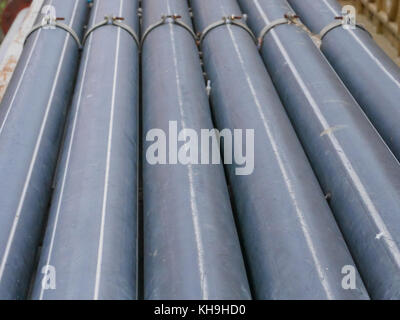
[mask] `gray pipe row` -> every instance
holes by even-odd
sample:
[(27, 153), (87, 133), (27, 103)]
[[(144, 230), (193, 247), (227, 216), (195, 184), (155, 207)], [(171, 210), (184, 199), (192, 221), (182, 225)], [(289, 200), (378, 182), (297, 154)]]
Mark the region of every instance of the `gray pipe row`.
[[(144, 299), (247, 299), (251, 297), (244, 264), (231, 207), (222, 164), (205, 165), (179, 162), (174, 164), (173, 156), (167, 160), (169, 164), (162, 164), (164, 160), (152, 165), (149, 161), (148, 152), (157, 141), (161, 149), (164, 144), (161, 136), (152, 135), (150, 131), (156, 128), (165, 132), (168, 143), (167, 153), (177, 154), (173, 144), (178, 139), (170, 129), (176, 126), (177, 132), (186, 129), (179, 134), (181, 141), (176, 146), (180, 148), (190, 139), (187, 135), (192, 128), (200, 136), (200, 129), (213, 129), (210, 110), (198, 52), (195, 41), (190, 32), (167, 19), (167, 23), (156, 28), (148, 35), (144, 43), (142, 54), (144, 154), (143, 163), (144, 229)], [(159, 21), (162, 15), (178, 14), (182, 16), (182, 21), (192, 28), (187, 2), (180, 0), (147, 0), (143, 2), (143, 17), (142, 34), (151, 25)], [(163, 150), (158, 149), (159, 156)]]
[[(384, 52), (375, 42), (368, 33), (361, 29), (349, 30), (339, 27), (329, 32), (323, 39), (321, 49), (324, 54), (381, 135), (398, 159), (400, 159), (400, 110), (399, 106), (400, 96), (400, 69)], [(288, 0), (292, 7), (300, 16), (302, 20), (312, 32), (318, 33), (327, 25), (334, 21), (335, 16), (342, 16), (341, 7), (336, 0)]]
[[(294, 25), (279, 25), (268, 32), (261, 49), (266, 69), (249, 32), (239, 26), (227, 23), (209, 31), (201, 44), (205, 71), (211, 82), (211, 111), (187, 2), (182, 0), (145, 0), (143, 4), (142, 35), (149, 30), (142, 48), (144, 243), (144, 299), (269, 299), (369, 299), (400, 298), (400, 253), (397, 245), (400, 234), (400, 167), (398, 162), (307, 34)], [(20, 62), (0, 108), (0, 299), (27, 298), (53, 182), (55, 187), (39, 262), (30, 298), (36, 299), (138, 299), (138, 273), (139, 87), (139, 45), (126, 29), (106, 24), (92, 32), (85, 43), (60, 157), (57, 162), (66, 111), (72, 94), (79, 49), (71, 34), (58, 28), (54, 30), (38, 29), (29, 37)], [(232, 191), (235, 217), (231, 206), (223, 164), (193, 164), (193, 150), (186, 148), (197, 136), (203, 144), (202, 129), (213, 129), (213, 119), (220, 131), (255, 130), (254, 170), (242, 176), (243, 165), (236, 163), (224, 166)], [(139, 35), (138, 0), (95, 0), (89, 29), (111, 14)], [(196, 28), (200, 32), (223, 17), (243, 15), (236, 0), (191, 0)], [(286, 0), (239, 0), (254, 33), (291, 10)], [(87, 1), (48, 1), (54, 7), (81, 39), (87, 12)], [(207, 151), (219, 151), (217, 134), (208, 141)], [(250, 142), (242, 136), (242, 151), (251, 151)], [(222, 134), (222, 154), (227, 158), (227, 138)], [(202, 160), (206, 148), (200, 148), (196, 161)], [(323, 4), (332, 12), (332, 3), (324, 0)], [(163, 15), (171, 16), (155, 27)], [(354, 275), (355, 288), (347, 286)], [(351, 78), (350, 84), (365, 83)]]
[[(26, 297), (33, 268), (36, 251), (39, 245), (40, 237), (51, 194), (52, 180), (56, 164), (66, 113), (73, 87), (78, 59), (79, 47), (70, 34), (59, 28), (51, 30), (41, 28), (33, 33), (28, 39), (11, 81), (0, 106), (0, 276), (0, 299), (22, 299)], [(57, 16), (65, 19), (64, 23), (69, 25), (80, 37), (87, 17), (87, 1), (83, 0), (66, 1), (62, 0), (49, 0), (44, 4), (55, 6)], [(39, 15), (37, 23), (42, 21), (43, 16)]]
[[(227, 171), (233, 192), (238, 214), (239, 228), (243, 239), (244, 249), (250, 271), (255, 298), (260, 299), (364, 299), (369, 298), (357, 274), (357, 290), (346, 290), (342, 288), (342, 267), (354, 264), (311, 167), (281, 103), (252, 38), (245, 30), (233, 25), (224, 25), (213, 30), (204, 39), (202, 47), (206, 71), (212, 82), (211, 100), (216, 124), (219, 129), (254, 129), (256, 147), (254, 156), (255, 170), (251, 175), (245, 176), (236, 175), (235, 170), (238, 165), (227, 165)], [(242, 16), (236, 0), (191, 0), (197, 31), (201, 32), (209, 25), (225, 16)]]
[[(136, 283), (137, 245), (138, 164), (139, 158), (138, 148), (139, 134), (139, 49), (137, 44), (128, 32), (119, 27), (107, 25), (94, 30), (88, 38), (85, 45), (68, 124), (68, 129), (59, 166), (55, 189), (32, 297), (38, 299), (137, 299)], [(109, 15), (124, 18), (123, 23), (131, 27), (137, 34), (139, 27), (137, 12), (138, 0), (96, 0), (92, 9), (89, 29)], [(52, 275), (56, 276), (56, 288), (52, 287)]]
[[(265, 37), (261, 52), (268, 70), (324, 191), (328, 195), (331, 207), (371, 297), (378, 299), (400, 298), (400, 214), (400, 165), (372, 126), (359, 107), (308, 35), (296, 26), (287, 24), (275, 27)], [(256, 0), (252, 1), (238, 0), (242, 8), (249, 16), (249, 23), (254, 32), (258, 33), (264, 26), (281, 17), (291, 9), (285, 0)]]

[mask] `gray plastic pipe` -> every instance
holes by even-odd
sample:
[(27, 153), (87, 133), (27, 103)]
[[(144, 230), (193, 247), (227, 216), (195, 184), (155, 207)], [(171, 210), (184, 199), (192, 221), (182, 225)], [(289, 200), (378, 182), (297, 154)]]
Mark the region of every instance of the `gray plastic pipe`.
[[(32, 297), (34, 299), (135, 299), (137, 295), (137, 284), (136, 275), (137, 253), (138, 163), (138, 145), (139, 47), (131, 35), (124, 29), (110, 24), (94, 30), (86, 40), (77, 83), (69, 118), (68, 128), (58, 172), (55, 189)], [(139, 26), (137, 12), (138, 0), (96, 0), (92, 9), (89, 29), (94, 25), (103, 21), (105, 16), (123, 17), (121, 21), (138, 33)], [(56, 275), (56, 287), (52, 288), (52, 275)]]
[[(183, 142), (176, 143), (177, 139), (172, 128), (176, 127), (177, 132), (186, 133), (181, 129), (194, 129), (199, 138), (201, 129), (213, 129), (211, 114), (197, 48), (195, 40), (189, 31), (167, 19), (166, 23), (152, 30), (145, 39), (142, 53), (143, 85), (144, 170), (143, 175), (144, 211), (144, 299), (250, 299), (250, 293), (244, 264), (232, 211), (222, 164), (206, 165), (176, 162), (168, 154), (178, 154), (174, 144), (181, 149)], [(143, 4), (143, 33), (153, 24), (160, 21), (162, 15), (176, 14), (182, 16), (182, 22), (192, 29), (187, 2), (182, 0), (145, 0)], [(164, 132), (168, 141), (167, 156), (168, 164), (153, 163), (149, 157), (153, 144), (158, 142), (161, 147), (166, 145), (160, 136), (152, 138), (153, 129)]]
[[(286, 24), (275, 27), (265, 36), (261, 52), (268, 70), (324, 191), (329, 198), (331, 207), (371, 297), (377, 299), (395, 299), (400, 297), (400, 165), (366, 117), (307, 33), (293, 24)], [(254, 32), (258, 33), (264, 26), (284, 16), (291, 9), (285, 0), (257, 0), (251, 1), (239, 0), (243, 11), (249, 14), (249, 23)]]
[[(34, 264), (34, 259), (51, 194), (52, 181), (57, 159), (66, 113), (74, 83), (79, 52), (79, 47), (70, 34), (61, 29), (42, 29), (36, 31), (28, 38), (19, 62), (0, 106), (0, 281), (0, 299), (21, 299), (26, 297)], [(68, 24), (80, 37), (87, 17), (87, 0), (49, 0), (44, 3), (55, 7), (57, 16), (65, 19), (63, 23)], [(44, 16), (38, 16), (38, 24)]]
[[(251, 36), (242, 28), (232, 25), (223, 25), (209, 32), (206, 36), (202, 45), (205, 68), (212, 84), (211, 96), (215, 121), (219, 129), (255, 129), (255, 147), (254, 155), (255, 169), (253, 173), (247, 176), (240, 176), (235, 173), (237, 165), (226, 165), (237, 208), (239, 224), (254, 291), (255, 299), (364, 299), (368, 297), (361, 279), (357, 277), (357, 290), (346, 290), (342, 288), (342, 268), (347, 265), (355, 266), (311, 167), (281, 103)], [(201, 32), (209, 25), (220, 20), (222, 16), (242, 15), (235, 0), (191, 0), (197, 31)]]
[[(399, 106), (400, 96), (400, 69), (379, 47), (367, 32), (359, 28), (352, 30), (347, 30), (339, 26), (328, 33), (323, 39), (321, 49), (338, 74), (398, 159), (400, 159), (400, 110)], [(339, 3), (335, 0), (290, 0), (289, 2), (305, 24), (315, 33), (319, 33), (325, 26), (333, 22), (335, 17), (342, 15)]]

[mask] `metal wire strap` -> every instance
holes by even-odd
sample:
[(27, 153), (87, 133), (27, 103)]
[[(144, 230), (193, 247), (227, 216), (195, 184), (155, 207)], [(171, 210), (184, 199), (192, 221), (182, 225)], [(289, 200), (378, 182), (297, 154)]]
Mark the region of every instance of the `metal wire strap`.
[(49, 28), (53, 27), (62, 29), (69, 33), (77, 43), (79, 49), (81, 49), (82, 45), (80, 40), (77, 34), (72, 28), (67, 25), (63, 23), (59, 22), (59, 20), (63, 20), (63, 18), (49, 19), (51, 18), (47, 19), (46, 23), (40, 23), (34, 26), (33, 27), (27, 35), (25, 39), (25, 43), (32, 33), (42, 28)]
[(304, 29), (302, 23), (298, 20), (298, 16), (292, 13), (288, 13), (284, 15), (284, 17), (273, 21), (264, 27), (260, 32), (258, 38), (258, 48), (261, 49), (264, 41), (265, 36), (267, 35), (269, 31), (270, 31), (277, 26), (285, 24), (293, 24)]
[(235, 21), (243, 18), (240, 16), (236, 16), (232, 15), (227, 17), (222, 17), (222, 19), (221, 20), (211, 24), (202, 31), (200, 35), (199, 43), (200, 47), (202, 43), (209, 32), (218, 27), (226, 25), (234, 25), (239, 27), (245, 30), (253, 39), (256, 44), (257, 40), (254, 34), (251, 30), (246, 24)]
[[(342, 21), (335, 21), (326, 26), (322, 29), (318, 36), (321, 41), (326, 35), (328, 33), (334, 29), (343, 25)], [(360, 24), (356, 24), (355, 26), (365, 31), (372, 37), (372, 36), (368, 30), (362, 25)], [(338, 17), (337, 19), (339, 19)]]
[(111, 16), (105, 16), (103, 21), (100, 22), (96, 24), (88, 30), (85, 34), (83, 38), (82, 45), (84, 45), (90, 34), (94, 31), (104, 26), (109, 25), (113, 25), (117, 27), (119, 27), (123, 29), (129, 33), (135, 41), (139, 48), (140, 44), (139, 38), (136, 33), (131, 27), (124, 23), (120, 22), (121, 21), (125, 19), (123, 18)]
[(145, 32), (144, 32), (142, 37), (140, 45), (142, 49), (145, 40), (150, 33), (151, 32), (155, 29), (165, 24), (171, 23), (179, 26), (183, 28), (189, 32), (192, 36), (194, 39), (196, 43), (197, 41), (197, 37), (192, 28), (183, 22), (181, 20), (181, 16), (177, 14), (173, 14), (171, 15), (163, 15), (161, 16), (161, 20), (149, 26)]

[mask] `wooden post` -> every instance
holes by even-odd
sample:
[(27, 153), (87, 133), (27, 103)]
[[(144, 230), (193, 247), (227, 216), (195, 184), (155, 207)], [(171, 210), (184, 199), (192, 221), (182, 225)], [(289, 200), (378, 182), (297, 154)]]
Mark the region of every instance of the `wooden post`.
[(399, 8), (399, 0), (392, 0), (391, 5), (391, 6), (388, 11), (388, 15), (389, 21), (394, 21), (396, 20)]
[(356, 0), (356, 9), (357, 15), (359, 15), (363, 13), (363, 5), (361, 0)]
[[(398, 40), (400, 37), (400, 7), (399, 0), (395, 0), (395, 8), (396, 12), (395, 13), (396, 17), (395, 19), (397, 27), (397, 32)], [(398, 55), (400, 55), (400, 41), (398, 41), (397, 47), (398, 51)]]
[(379, 16), (378, 15), (383, 11), (386, 6), (386, 0), (376, 0), (376, 13), (377, 28), (377, 32), (378, 34), (382, 34), (383, 32), (383, 24), (379, 18)]

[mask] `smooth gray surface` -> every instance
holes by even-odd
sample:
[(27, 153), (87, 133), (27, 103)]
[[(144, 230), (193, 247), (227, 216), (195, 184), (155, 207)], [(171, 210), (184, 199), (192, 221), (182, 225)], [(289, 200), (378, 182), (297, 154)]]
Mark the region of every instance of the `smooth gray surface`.
[[(223, 165), (165, 164), (150, 165), (146, 160), (146, 149), (153, 143), (144, 141), (144, 170), (143, 174), (144, 212), (144, 299), (250, 299), (250, 294), (246, 273), (234, 221), (223, 169)], [(144, 43), (142, 59), (143, 67), (143, 116), (144, 140), (149, 129), (159, 128), (168, 134), (169, 121), (177, 121), (178, 131), (184, 128), (195, 129), (200, 136), (200, 129), (209, 129), (213, 128), (209, 106), (198, 53), (194, 39), (188, 31), (178, 25), (166, 24), (152, 31)], [(144, 22), (142, 33), (150, 25), (159, 21), (163, 14), (179, 14), (187, 24), (191, 25), (187, 3), (181, 0), (147, 0), (142, 2)]]
[[(400, 158), (400, 68), (396, 65), (365, 31), (358, 28), (354, 30), (347, 30), (343, 28), (336, 28), (328, 33), (323, 40), (321, 49), (324, 54), (381, 135), (398, 159)], [(341, 7), (336, 0), (290, 0), (289, 2), (305, 24), (315, 33), (320, 32), (324, 26), (332, 22), (335, 16), (341, 16)]]
[[(341, 286), (342, 266), (354, 264), (320, 187), (264, 65), (251, 36), (244, 30), (236, 26), (222, 26), (208, 33), (203, 45), (205, 68), (212, 82), (212, 102), (214, 115), (218, 129), (255, 129), (255, 171), (249, 176), (235, 176), (235, 165), (227, 165), (227, 170), (237, 208), (239, 224), (251, 277), (255, 298), (260, 299), (364, 299), (368, 297), (359, 277), (357, 279), (359, 290), (344, 290)], [(208, 25), (229, 14), (242, 15), (235, 0), (191, 0), (197, 31), (201, 31)]]
[[(68, 129), (57, 176), (55, 192), (52, 203), (49, 218), (32, 298), (39, 299), (135, 299), (137, 295), (136, 271), (137, 253), (138, 162), (139, 116), (139, 56), (137, 44), (128, 32), (116, 26), (106, 25), (92, 32), (85, 45), (68, 125)], [(137, 0), (96, 0), (91, 11), (90, 27), (103, 20), (106, 15), (123, 17), (125, 23), (138, 32)], [(56, 268), (57, 286), (55, 290), (46, 290), (42, 288), (43, 270), (48, 264)]]
[[(400, 165), (330, 66), (325, 58), (305, 32), (293, 25), (282, 25), (275, 28), (266, 36), (261, 52), (268, 70), (325, 193), (330, 195), (330, 205), (371, 297), (377, 299), (400, 299), (400, 252), (398, 247), (400, 239)], [(258, 32), (267, 24), (281, 17), (291, 9), (285, 0), (256, 0), (252, 1), (238, 0), (244, 12), (249, 13), (249, 23), (254, 32)]]
[[(69, 34), (60, 29), (40, 29), (31, 35), (27, 41), (19, 62), (0, 106), (0, 299), (22, 299), (26, 296), (33, 268), (34, 259), (52, 191), (51, 186), (67, 110), (74, 82), (78, 60), (79, 48)], [(44, 3), (56, 7), (57, 16), (66, 18), (64, 23), (69, 24), (80, 36), (87, 17), (87, 1), (83, 0), (66, 1), (62, 0), (49, 0)], [(37, 22), (41, 21), (43, 16), (39, 16)]]

